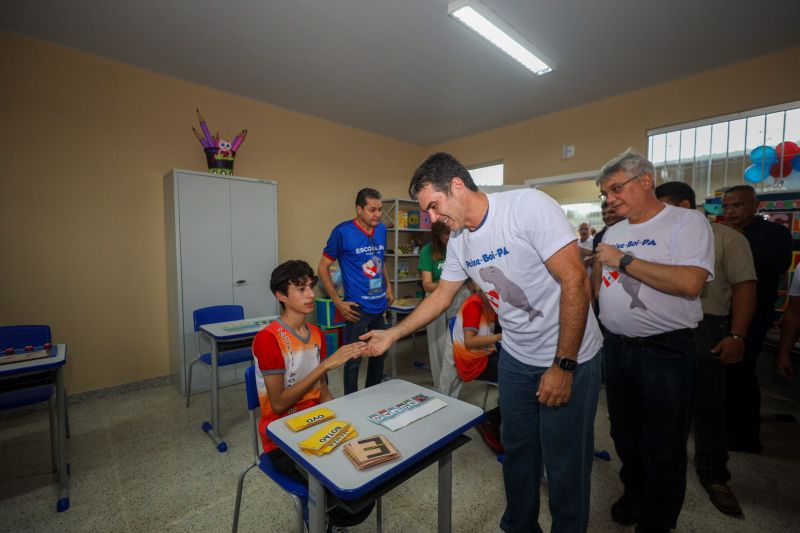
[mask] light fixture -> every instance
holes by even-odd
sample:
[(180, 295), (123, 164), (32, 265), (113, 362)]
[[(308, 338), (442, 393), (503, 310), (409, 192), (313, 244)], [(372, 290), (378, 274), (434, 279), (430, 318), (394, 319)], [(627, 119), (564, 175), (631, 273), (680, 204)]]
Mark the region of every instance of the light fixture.
[(448, 4), (448, 14), (464, 24), (479, 35), (500, 49), (537, 75), (542, 75), (554, 70), (554, 64), (524, 38), (477, 0), (458, 0)]

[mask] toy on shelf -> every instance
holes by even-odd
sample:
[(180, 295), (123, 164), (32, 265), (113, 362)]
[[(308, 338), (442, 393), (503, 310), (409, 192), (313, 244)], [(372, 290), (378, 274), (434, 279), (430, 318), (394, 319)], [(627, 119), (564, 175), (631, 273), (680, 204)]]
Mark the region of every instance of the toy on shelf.
[(234, 159), (238, 150), (244, 141), (248, 131), (247, 129), (243, 130), (230, 141), (220, 138), (217, 132), (213, 137), (200, 111), (196, 108), (197, 117), (202, 131), (198, 132), (193, 126), (192, 130), (203, 147), (206, 156), (208, 171), (215, 174), (232, 175)]

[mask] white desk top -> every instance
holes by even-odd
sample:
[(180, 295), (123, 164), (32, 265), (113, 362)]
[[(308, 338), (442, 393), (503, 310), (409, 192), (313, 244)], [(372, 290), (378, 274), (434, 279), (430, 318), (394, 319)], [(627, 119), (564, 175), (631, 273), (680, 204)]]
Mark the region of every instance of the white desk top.
[(21, 374), (31, 372), (36, 372), (64, 365), (66, 361), (67, 348), (66, 344), (54, 344), (53, 348), (55, 352), (53, 356), (7, 364), (0, 365), (0, 377), (17, 374)]
[[(268, 436), (298, 463), (341, 499), (356, 498), (398, 474), (416, 462), (462, 434), (482, 417), (484, 411), (479, 407), (402, 380), (394, 379), (323, 404), (337, 414), (336, 418), (353, 424), (361, 439), (379, 434), (386, 436), (399, 451), (400, 457), (364, 470), (358, 470), (343, 452), (344, 443), (327, 455), (318, 457), (301, 452), (297, 444), (318, 430), (319, 425), (297, 432), (290, 431), (282, 419), (274, 420), (267, 428)], [(367, 419), (368, 416), (383, 408), (389, 407), (420, 393), (439, 398), (446, 402), (447, 406), (394, 432)]]
[(254, 336), (269, 323), (280, 317), (276, 316), (265, 316), (263, 317), (247, 318), (239, 320), (208, 324), (200, 326), (200, 330), (208, 334), (218, 341), (222, 341)]

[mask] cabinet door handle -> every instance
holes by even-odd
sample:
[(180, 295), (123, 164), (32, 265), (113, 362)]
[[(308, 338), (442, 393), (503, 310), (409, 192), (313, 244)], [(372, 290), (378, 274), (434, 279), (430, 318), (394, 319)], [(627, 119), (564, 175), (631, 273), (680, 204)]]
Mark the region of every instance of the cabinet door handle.
[(245, 280), (241, 279), (243, 280), (238, 280), (235, 282), (237, 285), (241, 285), (246, 283), (247, 280)]

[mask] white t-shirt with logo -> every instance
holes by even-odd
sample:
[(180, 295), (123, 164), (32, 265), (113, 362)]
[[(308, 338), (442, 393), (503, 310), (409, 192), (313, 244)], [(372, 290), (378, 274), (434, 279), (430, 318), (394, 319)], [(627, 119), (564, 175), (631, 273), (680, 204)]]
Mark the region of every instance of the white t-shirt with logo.
[[(559, 334), (560, 285), (543, 264), (556, 252), (576, 240), (572, 226), (557, 203), (544, 193), (533, 189), (488, 194), (489, 206), (486, 218), (474, 232), (464, 229), (451, 234), (441, 279), (458, 282), (469, 276), (486, 294), (497, 312), (503, 331), (503, 347), (509, 354), (525, 364), (542, 367), (551, 367), (556, 352)], [(578, 363), (590, 360), (602, 346), (602, 338), (593, 312), (589, 309), (584, 336), (578, 354)]]
[[(626, 219), (608, 228), (603, 237), (603, 243), (615, 246), (626, 253), (650, 262), (669, 265), (694, 266), (705, 269), (708, 273), (707, 282), (714, 278), (714, 237), (709, 223), (703, 214), (694, 210), (667, 205), (655, 217), (643, 223), (631, 225)], [(616, 334), (633, 337), (643, 337), (686, 328), (695, 328), (703, 316), (700, 298), (688, 298), (667, 294), (651, 287), (617, 269), (604, 266), (599, 297), (600, 305), (600, 320), (607, 329)]]

